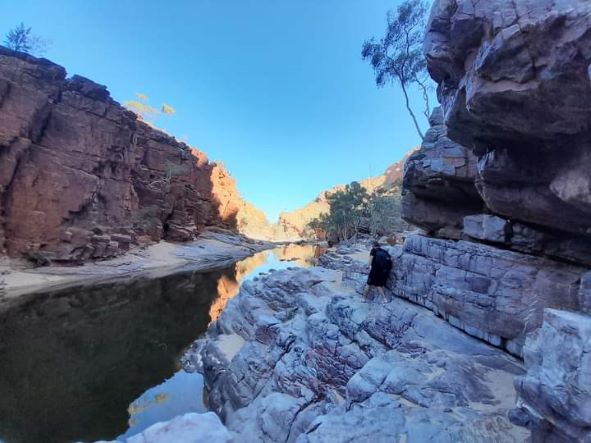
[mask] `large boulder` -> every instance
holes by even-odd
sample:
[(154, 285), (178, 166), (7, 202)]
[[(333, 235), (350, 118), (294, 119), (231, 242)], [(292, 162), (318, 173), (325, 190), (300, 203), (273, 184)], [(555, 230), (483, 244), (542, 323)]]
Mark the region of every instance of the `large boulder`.
[(589, 79), (589, 68), (591, 64), (591, 4), (584, 0), (499, 0), (492, 2), (464, 0), (440, 0), (435, 2), (429, 23), (425, 47), (430, 73), (439, 85), (438, 94), (443, 107), (449, 138), (473, 149), (479, 154), (477, 187), (488, 209), (503, 216), (555, 230), (586, 236), (591, 233), (591, 183), (588, 172), (591, 165), (591, 85)]
[(543, 326), (534, 334), (528, 337), (524, 351), (527, 373), (516, 378), (515, 386), (519, 394), (518, 406), (511, 412), (511, 419), (515, 422), (531, 429), (533, 441), (572, 441), (591, 442), (591, 316), (549, 309), (544, 312)]
[(443, 113), (441, 108), (435, 108), (430, 119), (431, 125), (419, 150), (410, 155), (405, 164), (403, 186), (402, 216), (408, 222), (443, 236), (461, 236), (463, 217), (482, 210), (484, 205), (474, 184), (477, 172), (477, 158), (470, 150), (449, 139), (447, 135), (447, 129), (443, 122)]

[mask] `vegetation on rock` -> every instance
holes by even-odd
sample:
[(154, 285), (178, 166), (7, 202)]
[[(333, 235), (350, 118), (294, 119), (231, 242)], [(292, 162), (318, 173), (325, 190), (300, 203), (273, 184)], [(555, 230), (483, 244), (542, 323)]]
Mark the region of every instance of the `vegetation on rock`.
[(409, 96), (409, 88), (413, 85), (418, 86), (422, 92), (424, 101), (424, 115), (428, 120), (431, 112), (429, 98), (428, 77), (426, 67), (426, 61), (422, 51), (427, 10), (426, 3), (422, 0), (406, 0), (394, 11), (390, 11), (387, 16), (387, 29), (384, 37), (378, 41), (373, 38), (365, 42), (362, 49), (362, 56), (364, 60), (369, 60), (375, 72), (377, 86), (382, 87), (390, 82), (398, 83), (405, 97), (405, 104), (420, 137), (424, 139), (424, 133), (412, 108)]
[(160, 109), (156, 108), (149, 104), (149, 98), (146, 94), (140, 93), (136, 93), (136, 99), (124, 102), (124, 106), (129, 110), (133, 112), (143, 121), (153, 126), (156, 126), (155, 121), (161, 116), (172, 116), (176, 113), (176, 109), (172, 106), (166, 103), (161, 104)]
[(310, 221), (308, 225), (311, 230), (315, 232), (317, 237), (325, 237), (334, 242), (338, 242), (352, 238), (361, 233), (370, 234), (377, 237), (403, 231), (408, 226), (401, 218), (401, 206), (400, 181), (391, 184), (385, 183), (370, 192), (358, 182), (353, 182), (327, 196), (329, 211)]
[(25, 53), (39, 56), (44, 54), (47, 50), (50, 44), (49, 41), (31, 33), (31, 27), (24, 26), (26, 25), (21, 22), (20, 24), (8, 32), (4, 42), (5, 46), (12, 50)]

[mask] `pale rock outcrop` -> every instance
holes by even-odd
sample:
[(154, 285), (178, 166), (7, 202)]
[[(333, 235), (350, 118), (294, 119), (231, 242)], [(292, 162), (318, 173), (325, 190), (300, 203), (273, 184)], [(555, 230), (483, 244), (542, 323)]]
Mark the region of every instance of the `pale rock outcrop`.
[[(184, 359), (184, 369), (202, 371), (208, 388), (210, 407), (222, 417), (227, 427), (238, 435), (236, 441), (299, 442), (334, 441), (450, 441), (515, 442), (524, 440), (528, 433), (508, 421), (507, 412), (514, 403), (515, 393), (511, 381), (514, 375), (523, 373), (520, 363), (509, 355), (461, 332), (423, 308), (394, 297), (384, 302), (364, 303), (353, 288), (363, 281), (361, 265), (356, 265), (360, 275), (343, 280), (343, 272), (324, 268), (296, 269), (272, 273), (256, 281), (243, 284), (239, 295), (231, 301), (212, 329), (189, 350)], [(346, 260), (333, 253), (334, 263)]]
[(543, 327), (528, 337), (524, 350), (526, 374), (516, 378), (515, 384), (520, 396), (519, 406), (511, 412), (512, 421), (532, 429), (532, 441), (570, 441), (591, 442), (591, 316), (549, 309), (545, 311)]
[(435, 233), (445, 236), (459, 238), (461, 234), (463, 217), (482, 211), (483, 203), (475, 186), (476, 168), (477, 158), (472, 152), (447, 137), (447, 130), (443, 122), (443, 113), (441, 108), (436, 108), (430, 118), (431, 127), (426, 133), (420, 149), (410, 155), (405, 164), (403, 186), (402, 217), (410, 223)]
[(468, 236), (474, 239), (496, 243), (505, 243), (509, 234), (510, 225), (508, 220), (493, 215), (485, 214), (479, 214), (465, 217), (463, 221), (463, 233)]
[(525, 253), (556, 258), (576, 264), (591, 266), (591, 239), (583, 238), (573, 235), (543, 230), (504, 218), (489, 214), (476, 214), (464, 217), (463, 222), (463, 233), (467, 238), (493, 244)]
[[(204, 414), (190, 413), (176, 417), (170, 421), (157, 423), (151, 426), (142, 432), (125, 439), (125, 443), (169, 443), (173, 442), (182, 443), (230, 443), (236, 436), (227, 430), (214, 413), (209, 412)], [(109, 443), (107, 442), (96, 442), (99, 443)]]
[(430, 309), (464, 331), (519, 356), (527, 333), (541, 327), (543, 311), (546, 307), (577, 310), (581, 309), (580, 280), (587, 269), (550, 260), (465, 241), (456, 241), (432, 238), (416, 235), (408, 238), (403, 246), (391, 250), (395, 263), (390, 285), (393, 293)]

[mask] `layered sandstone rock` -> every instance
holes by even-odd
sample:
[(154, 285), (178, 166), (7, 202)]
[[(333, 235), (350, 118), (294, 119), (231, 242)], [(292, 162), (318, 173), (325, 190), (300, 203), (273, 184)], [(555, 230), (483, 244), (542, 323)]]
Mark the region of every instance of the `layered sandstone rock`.
[(591, 186), (589, 177), (591, 137), (591, 83), (589, 79), (589, 66), (591, 62), (591, 3), (579, 0), (558, 1), (550, 0), (501, 0), (475, 3), (468, 0), (440, 0), (434, 5), (425, 45), (430, 73), (439, 84), (438, 94), (443, 106), (450, 138), (474, 150), (479, 156), (476, 184), (480, 195), (490, 211), (512, 219), (549, 229), (589, 237), (591, 225)]
[(447, 135), (447, 129), (443, 123), (443, 113), (441, 108), (436, 108), (430, 118), (431, 127), (426, 133), (421, 148), (410, 155), (404, 166), (402, 217), (410, 223), (421, 227), (435, 234), (457, 238), (461, 236), (463, 217), (483, 210), (483, 203), (475, 187), (476, 167), (477, 160), (475, 155), (469, 150), (449, 139)]
[(204, 154), (145, 124), (111, 98), (106, 88), (78, 75), (67, 79), (65, 69), (45, 59), (39, 59), (0, 47), (0, 250), (13, 256), (24, 255), (67, 261), (110, 257), (127, 250), (130, 245), (165, 239), (184, 241), (193, 238), (204, 226), (224, 224), (233, 228), (240, 199), (233, 181), (222, 167), (208, 162)]
[[(589, 280), (587, 271), (591, 265), (591, 185), (589, 180), (591, 139), (591, 3), (581, 0), (498, 0), (494, 1), (440, 0), (433, 4), (425, 46), (429, 70), (438, 85), (438, 93), (444, 118), (433, 117), (438, 137), (434, 146), (430, 135), (407, 167), (404, 210), (406, 218), (441, 239), (411, 238), (399, 253), (399, 265), (392, 288), (396, 294), (427, 306), (465, 331), (524, 356), (527, 373), (516, 382), (520, 405), (512, 414), (513, 421), (530, 428), (534, 441), (590, 441), (591, 427), (585, 411), (591, 401), (588, 364)], [(473, 168), (456, 163), (458, 157)], [(445, 238), (469, 240), (457, 242)]]
[(408, 238), (403, 246), (390, 250), (396, 262), (390, 285), (393, 294), (427, 307), (457, 327), (472, 335), (504, 349), (517, 356), (521, 355), (526, 335), (541, 326), (544, 308), (580, 310), (583, 304), (580, 295), (580, 281), (587, 269), (581, 267), (465, 241), (453, 241), (416, 235)]

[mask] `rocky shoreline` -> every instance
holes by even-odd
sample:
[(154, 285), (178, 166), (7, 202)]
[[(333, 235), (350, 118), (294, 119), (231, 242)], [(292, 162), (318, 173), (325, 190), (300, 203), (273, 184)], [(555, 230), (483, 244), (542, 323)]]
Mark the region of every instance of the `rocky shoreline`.
[[(571, 379), (574, 361), (583, 366), (591, 339), (591, 328), (572, 329), (573, 320), (586, 321), (582, 316), (553, 309), (544, 309), (541, 328), (527, 339), (520, 355), (525, 355), (525, 362), (500, 345), (491, 343), (490, 337), (480, 337), (423, 302), (407, 297), (398, 297), (395, 291), (407, 282), (397, 279), (405, 269), (404, 254), (410, 254), (413, 244), (426, 238), (419, 235), (408, 237), (405, 247), (388, 247), (397, 264), (391, 275), (386, 300), (375, 294), (373, 300), (364, 302), (361, 294), (367, 275), (368, 243), (344, 244), (330, 250), (319, 259), (319, 266), (307, 269), (294, 268), (271, 273), (243, 286), (205, 336), (194, 343), (181, 360), (186, 371), (199, 371), (204, 375), (210, 409), (217, 414), (189, 414), (152, 427), (127, 442), (162, 442), (181, 437), (182, 441), (243, 442), (443, 441), (520, 442), (530, 439), (531, 411), (518, 393), (529, 392), (528, 400), (555, 405), (546, 411), (572, 433), (579, 432), (570, 422), (587, 414), (588, 398), (585, 393), (584, 378)], [(547, 380), (552, 372), (555, 384), (543, 390), (550, 403), (534, 389), (541, 377)], [(560, 411), (557, 394), (565, 385), (572, 386), (571, 396)], [(550, 350), (555, 357), (538, 366), (542, 349)], [(545, 441), (543, 436), (534, 433), (532, 441)], [(585, 441), (562, 437), (556, 441)]]
[[(507, 414), (514, 405), (516, 393), (512, 383), (513, 377), (524, 373), (522, 363), (501, 350), (470, 337), (424, 308), (390, 295), (386, 300), (363, 301), (360, 293), (365, 279), (366, 267), (360, 257), (363, 248), (336, 250), (321, 260), (324, 267), (277, 272), (243, 286), (239, 295), (231, 301), (213, 328), (189, 350), (184, 359), (185, 370), (201, 370), (208, 386), (210, 408), (220, 416), (229, 430), (235, 433), (234, 441), (404, 441), (524, 441), (528, 431), (511, 424)], [(229, 341), (237, 343), (230, 352), (225, 344)]]
[(276, 243), (253, 240), (228, 230), (218, 229), (207, 229), (196, 240), (186, 243), (173, 243), (164, 241), (141, 248), (134, 248), (121, 257), (88, 263), (78, 266), (56, 266), (34, 267), (22, 260), (5, 260), (0, 266), (0, 311), (8, 309), (15, 303), (22, 303), (26, 298), (33, 297), (38, 293), (50, 290), (54, 291), (76, 285), (90, 286), (113, 279), (128, 279), (143, 276), (157, 277), (175, 273), (188, 268), (195, 271), (207, 271), (225, 268), (242, 259), (264, 250), (276, 247)]

